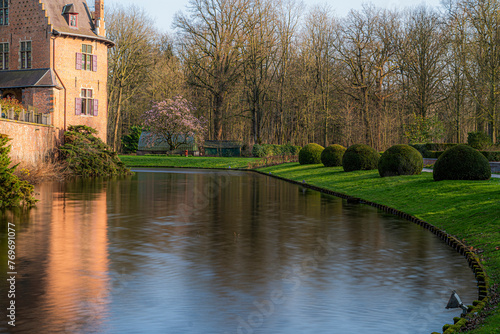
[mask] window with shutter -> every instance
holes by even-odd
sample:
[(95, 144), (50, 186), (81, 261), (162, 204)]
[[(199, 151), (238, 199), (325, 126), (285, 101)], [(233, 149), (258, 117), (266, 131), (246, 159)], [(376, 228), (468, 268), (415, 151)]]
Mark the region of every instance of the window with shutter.
[(93, 63), (92, 70), (92, 71), (96, 72), (97, 70), (97, 55), (93, 55), (92, 58)]
[(75, 101), (75, 115), (81, 115), (82, 113), (82, 99), (80, 98), (76, 98)]
[(76, 70), (81, 70), (82, 68), (82, 54), (80, 53), (76, 53)]
[(99, 100), (95, 99), (94, 100), (93, 116), (98, 116), (98, 101)]

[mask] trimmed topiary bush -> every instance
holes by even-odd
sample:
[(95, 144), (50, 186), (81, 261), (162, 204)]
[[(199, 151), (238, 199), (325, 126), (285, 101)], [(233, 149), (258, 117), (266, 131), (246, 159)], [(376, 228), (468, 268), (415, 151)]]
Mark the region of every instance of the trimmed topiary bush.
[(340, 145), (336, 144), (329, 146), (322, 151), (321, 156), (321, 161), (325, 167), (329, 167), (342, 166), (342, 159), (344, 154), (346, 150), (346, 148)]
[(488, 180), (491, 176), (491, 169), (488, 160), (477, 150), (467, 145), (461, 144), (444, 151), (442, 155), (439, 157), (434, 166), (433, 177), (435, 181), (446, 180)]
[(423, 158), (418, 150), (408, 145), (400, 144), (402, 145), (395, 145), (391, 147), (382, 154), (378, 163), (378, 169), (381, 177), (403, 175), (417, 175), (421, 174), (423, 166)]
[(344, 154), (342, 163), (344, 171), (348, 172), (358, 170), (368, 170), (377, 169), (378, 163), (380, 156), (378, 152), (370, 146), (362, 144), (356, 144), (349, 147)]
[(299, 162), (301, 165), (308, 164), (320, 164), (321, 162), (321, 154), (324, 149), (322, 146), (314, 143), (310, 143), (305, 146), (300, 150), (299, 155)]

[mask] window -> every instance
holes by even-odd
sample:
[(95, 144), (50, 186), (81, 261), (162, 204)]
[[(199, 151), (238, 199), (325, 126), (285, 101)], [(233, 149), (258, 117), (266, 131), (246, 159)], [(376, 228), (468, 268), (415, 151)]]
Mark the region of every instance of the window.
[(20, 52), (21, 60), (21, 64), (20, 68), (23, 69), (30, 69), (32, 65), (32, 52), (31, 41), (24, 41), (22, 42), (21, 43)]
[(87, 45), (83, 44), (82, 47), (82, 55), (83, 53), (82, 62), (82, 68), (85, 70), (91, 71), (92, 69), (92, 45)]
[(9, 44), (7, 43), (0, 43), (0, 70), (8, 70), (9, 68)]
[(69, 23), (71, 27), (77, 27), (77, 15), (70, 14), (69, 17)]
[(78, 70), (97, 71), (97, 56), (92, 54), (93, 49), (91, 45), (82, 44), (82, 53), (77, 53), (76, 56), (76, 69)]
[(83, 115), (98, 116), (98, 100), (93, 98), (93, 89), (81, 89), (80, 98), (76, 98), (75, 109), (75, 115)]
[(0, 25), (8, 25), (9, 23), (9, 17), (8, 0), (0, 0)]

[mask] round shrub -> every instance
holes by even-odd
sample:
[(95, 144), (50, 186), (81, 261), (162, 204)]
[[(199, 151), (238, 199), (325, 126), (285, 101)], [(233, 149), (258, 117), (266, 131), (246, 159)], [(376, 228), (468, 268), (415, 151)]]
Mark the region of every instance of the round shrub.
[(381, 177), (403, 175), (416, 175), (421, 174), (423, 166), (423, 157), (417, 149), (408, 145), (394, 145), (383, 153), (378, 163), (378, 170)]
[(340, 145), (336, 144), (329, 146), (322, 151), (321, 156), (321, 161), (325, 167), (329, 167), (342, 166), (342, 158), (346, 150), (346, 148)]
[(321, 162), (321, 154), (324, 149), (322, 146), (314, 143), (310, 143), (312, 144), (308, 144), (301, 149), (299, 153), (299, 162), (301, 165), (308, 164), (320, 164)]
[(443, 152), (435, 163), (433, 173), (433, 177), (435, 181), (446, 180), (488, 180), (491, 176), (491, 169), (488, 160), (477, 150), (467, 145), (461, 144), (448, 149)]
[(344, 154), (342, 163), (344, 171), (348, 172), (358, 170), (368, 170), (377, 169), (378, 161), (380, 156), (378, 152), (370, 146), (362, 144), (356, 144), (349, 147)]

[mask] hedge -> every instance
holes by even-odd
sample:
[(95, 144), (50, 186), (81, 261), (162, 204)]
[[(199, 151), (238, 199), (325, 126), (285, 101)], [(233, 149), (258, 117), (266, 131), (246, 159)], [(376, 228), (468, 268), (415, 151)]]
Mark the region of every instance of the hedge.
[(275, 156), (294, 155), (298, 155), (301, 148), (300, 146), (294, 146), (290, 144), (281, 145), (265, 144), (254, 144), (252, 151), (252, 155), (255, 157), (260, 157), (260, 158), (264, 157)]

